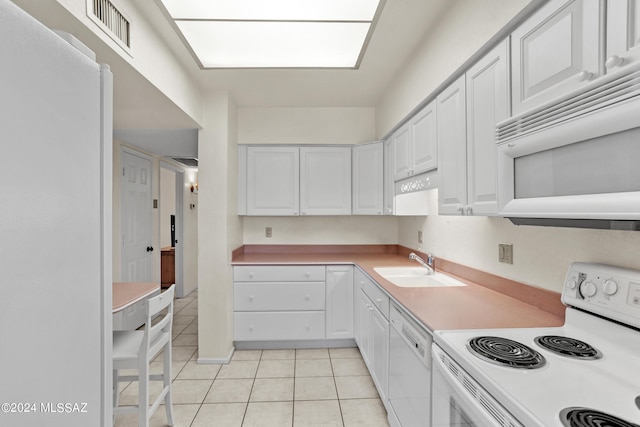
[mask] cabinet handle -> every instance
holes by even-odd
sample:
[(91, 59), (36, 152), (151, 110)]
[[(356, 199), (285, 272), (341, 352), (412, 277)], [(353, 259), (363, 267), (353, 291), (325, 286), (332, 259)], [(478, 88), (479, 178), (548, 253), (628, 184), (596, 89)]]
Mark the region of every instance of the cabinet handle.
[(583, 70), (578, 75), (578, 81), (582, 82), (591, 80), (593, 77), (593, 73)]
[(472, 215), (472, 208), (471, 206), (467, 206), (466, 209), (466, 214), (468, 215)]
[(376, 301), (379, 305), (382, 301), (382, 299), (381, 298), (377, 298)]
[(624, 63), (624, 59), (616, 55), (612, 55), (606, 60), (605, 65), (608, 68), (612, 68), (620, 66)]
[(461, 205), (457, 205), (456, 211), (461, 212), (459, 213), (464, 214), (464, 207)]

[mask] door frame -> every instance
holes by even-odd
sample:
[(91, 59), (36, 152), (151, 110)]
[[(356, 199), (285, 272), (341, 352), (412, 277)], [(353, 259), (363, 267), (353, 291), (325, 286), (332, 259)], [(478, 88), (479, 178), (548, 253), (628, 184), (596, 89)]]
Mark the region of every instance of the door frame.
[[(123, 241), (125, 222), (123, 219), (125, 213), (124, 204), (125, 197), (124, 190), (125, 183), (124, 176), (124, 169), (125, 165), (124, 160), (125, 153), (131, 155), (139, 157), (149, 161), (151, 166), (149, 173), (149, 184), (151, 201), (148, 215), (151, 243), (152, 247), (154, 243), (153, 211), (154, 175), (153, 170), (154, 166), (154, 162), (152, 157), (144, 153), (123, 145), (122, 144), (120, 152), (120, 168), (121, 172), (120, 179), (120, 232), (118, 237), (120, 249), (120, 277), (122, 282), (125, 276), (124, 271), (126, 265), (125, 258), (125, 252), (123, 249), (124, 242)], [(153, 266), (158, 265), (156, 261), (156, 255), (152, 254), (152, 275), (151, 280), (155, 278), (156, 270)]]
[[(175, 289), (176, 297), (180, 298), (184, 297), (184, 225), (184, 204), (185, 172), (182, 168), (160, 159), (160, 169), (166, 169), (175, 172), (175, 234), (177, 243), (175, 247)], [(160, 238), (160, 228), (157, 229), (158, 242)], [(163, 202), (160, 196), (159, 200), (160, 206)], [(162, 195), (162, 189), (160, 188), (159, 194)]]

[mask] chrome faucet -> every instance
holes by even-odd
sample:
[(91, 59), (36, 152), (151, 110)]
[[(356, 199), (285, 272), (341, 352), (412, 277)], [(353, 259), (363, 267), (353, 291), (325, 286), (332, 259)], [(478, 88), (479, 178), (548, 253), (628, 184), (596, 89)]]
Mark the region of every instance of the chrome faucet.
[(409, 254), (409, 260), (413, 261), (417, 261), (419, 263), (424, 267), (427, 269), (427, 275), (431, 275), (435, 273), (434, 266), (434, 258), (431, 254), (427, 254), (427, 260), (426, 262), (420, 257), (414, 253), (413, 252)]

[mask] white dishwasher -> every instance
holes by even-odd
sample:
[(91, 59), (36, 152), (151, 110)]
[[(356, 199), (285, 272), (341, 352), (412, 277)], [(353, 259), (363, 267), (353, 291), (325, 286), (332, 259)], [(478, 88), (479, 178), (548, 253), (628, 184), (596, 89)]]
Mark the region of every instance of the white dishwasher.
[(389, 422), (392, 427), (429, 427), (431, 410), (431, 350), (432, 336), (393, 304), (390, 309), (390, 339), (388, 396), (391, 409), (389, 413)]

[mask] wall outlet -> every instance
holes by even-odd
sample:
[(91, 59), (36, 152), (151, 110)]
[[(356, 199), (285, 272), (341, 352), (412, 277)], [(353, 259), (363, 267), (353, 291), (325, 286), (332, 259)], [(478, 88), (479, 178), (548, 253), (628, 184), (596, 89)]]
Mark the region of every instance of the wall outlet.
[(265, 230), (265, 237), (270, 238), (272, 237), (272, 227), (266, 227)]
[(423, 243), (423, 238), (422, 231), (418, 231), (418, 243)]
[(513, 264), (513, 245), (511, 244), (499, 244), (499, 262), (503, 263), (512, 264)]

